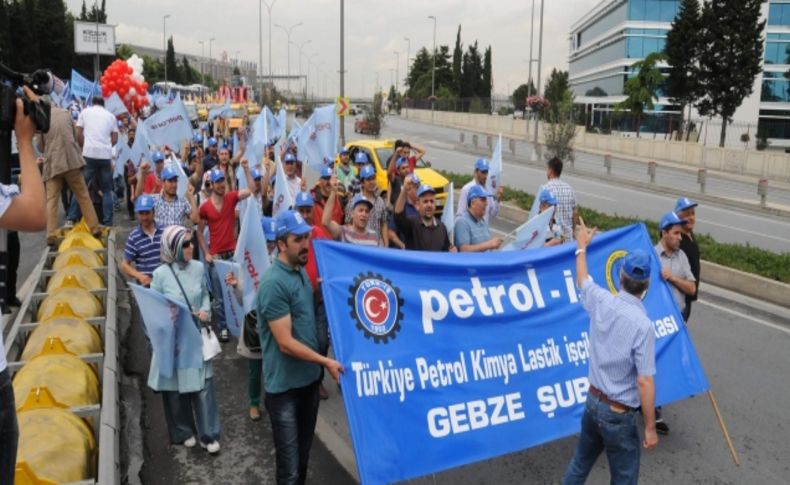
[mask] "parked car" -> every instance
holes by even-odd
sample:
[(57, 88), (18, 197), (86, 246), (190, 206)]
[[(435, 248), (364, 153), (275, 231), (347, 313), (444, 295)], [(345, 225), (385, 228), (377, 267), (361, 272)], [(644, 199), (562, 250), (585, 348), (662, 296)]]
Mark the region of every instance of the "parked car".
[(380, 123), (376, 121), (370, 121), (365, 118), (359, 118), (355, 120), (354, 129), (356, 133), (364, 134), (368, 134), (376, 136), (380, 133)]

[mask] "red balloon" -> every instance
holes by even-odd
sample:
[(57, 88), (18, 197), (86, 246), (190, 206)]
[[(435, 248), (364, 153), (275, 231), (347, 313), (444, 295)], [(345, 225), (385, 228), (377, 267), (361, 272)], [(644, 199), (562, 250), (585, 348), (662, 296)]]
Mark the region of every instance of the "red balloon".
[(131, 66), (125, 63), (124, 63), (126, 67), (126, 72), (129, 76), (130, 75), (133, 73), (133, 70)]

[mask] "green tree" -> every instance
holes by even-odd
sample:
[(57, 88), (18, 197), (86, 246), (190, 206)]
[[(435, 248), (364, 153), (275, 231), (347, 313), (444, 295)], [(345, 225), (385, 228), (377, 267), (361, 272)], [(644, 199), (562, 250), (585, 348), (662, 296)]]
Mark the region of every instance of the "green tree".
[(628, 98), (616, 105), (616, 109), (629, 111), (636, 116), (637, 125), (635, 130), (638, 138), (640, 134), (641, 122), (645, 111), (654, 110), (654, 100), (658, 101), (658, 91), (664, 80), (663, 76), (656, 64), (665, 59), (663, 53), (652, 53), (643, 60), (635, 63), (630, 68), (637, 73), (625, 82), (624, 93)]
[(569, 79), (569, 75), (568, 71), (562, 71), (555, 68), (552, 70), (544, 90), (544, 96), (550, 103), (548, 113), (549, 118), (553, 117), (558, 119), (560, 106), (563, 101), (566, 91), (570, 90)]
[[(666, 46), (664, 51), (670, 66), (665, 85), (665, 92), (672, 102), (680, 106), (681, 116), (685, 115), (686, 108), (688, 107), (688, 120), (686, 124), (686, 133), (690, 127), (691, 107), (699, 95), (698, 73), (699, 69), (698, 64), (701, 51), (701, 46), (698, 34), (701, 29), (700, 9), (698, 0), (682, 0), (680, 6), (678, 14), (673, 21), (671, 29), (667, 34)], [(682, 130), (678, 130), (678, 140), (682, 135)]]
[(586, 90), (585, 96), (592, 97), (604, 97), (608, 96), (608, 92), (597, 86), (587, 91)]
[(167, 45), (166, 56), (165, 60), (168, 82), (181, 83), (180, 75), (178, 67), (176, 60), (174, 47), (173, 40), (172, 36), (168, 38)]
[(530, 79), (529, 84), (529, 88), (527, 84), (523, 84), (516, 88), (512, 94), (511, 100), (514, 105), (514, 109), (522, 111), (526, 109), (526, 99), (530, 96), (535, 95), (537, 91), (533, 82)]
[(544, 156), (547, 160), (556, 157), (564, 161), (574, 161), (573, 143), (576, 133), (576, 124), (573, 115), (574, 98), (570, 89), (566, 89), (559, 98), (556, 104), (551, 106), (557, 109), (547, 111), (547, 122), (544, 127), (545, 133), (545, 152)]
[(119, 44), (116, 48), (116, 56), (125, 60), (129, 59), (135, 52), (128, 44)]
[(452, 88), (456, 95), (460, 95), (463, 80), (462, 77), (462, 70), (463, 52), (461, 40), (461, 25), (459, 25), (457, 33), (455, 46), (452, 59), (453, 83)]
[(69, 75), (71, 68), (74, 64), (74, 51), (73, 42), (67, 42), (66, 39), (73, 35), (73, 22), (67, 22), (67, 12), (63, 0), (38, 0), (36, 8), (36, 14), (34, 18), (40, 51), (40, 67), (50, 68), (56, 75), (63, 77)]
[(492, 77), (492, 53), (491, 46), (488, 46), (484, 52), (483, 67), (481, 91), (477, 94), (481, 97), (490, 100), (491, 96), (493, 78)]
[(36, 5), (34, 0), (14, 0), (9, 4), (10, 48), (10, 68), (18, 71), (29, 72), (41, 67), (40, 59), (39, 40), (35, 26)]
[(724, 146), (726, 139), (726, 130), (735, 111), (752, 92), (755, 77), (761, 72), (763, 53), (765, 20), (761, 20), (761, 7), (765, 0), (711, 0), (703, 4), (701, 17), (702, 29), (700, 42), (704, 46), (704, 55), (700, 55), (699, 68), (699, 76), (701, 97), (696, 104), (700, 113), (706, 116), (722, 116), (722, 125), (720, 139), (720, 147)]
[(462, 70), (462, 77), (463, 83), (461, 89), (461, 98), (471, 98), (476, 96), (481, 90), (483, 68), (482, 61), (478, 48), (478, 43), (476, 42), (469, 46), (463, 57)]
[(195, 80), (193, 76), (193, 70), (186, 56), (182, 56), (182, 63), (180, 71), (180, 76), (182, 84), (187, 85), (193, 84)]
[(77, 19), (81, 21), (86, 21), (88, 18), (85, 0), (83, 0), (82, 3), (81, 8), (80, 15)]
[(10, 61), (12, 42), (10, 35), (9, 12), (10, 8), (7, 4), (5, 0), (0, 0), (0, 61), (9, 65)]

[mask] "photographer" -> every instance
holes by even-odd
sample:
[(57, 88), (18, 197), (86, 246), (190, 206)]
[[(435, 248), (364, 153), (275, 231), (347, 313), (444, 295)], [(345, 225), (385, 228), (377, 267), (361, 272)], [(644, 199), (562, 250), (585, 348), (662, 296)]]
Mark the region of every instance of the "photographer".
[[(45, 203), (43, 183), (37, 165), (32, 142), (36, 129), (32, 119), (24, 115), (24, 106), (22, 100), (16, 99), (16, 109), (15, 128), (18, 146), (21, 171), (20, 180), (24, 183), (21, 193), (17, 186), (0, 184), (0, 228), (8, 230), (39, 231), (46, 227)], [(18, 432), (15, 410), (15, 401), (2, 340), (2, 332), (0, 332), (0, 444), (0, 484), (13, 483), (16, 460)], [(24, 88), (27, 98), (34, 102), (38, 100), (30, 89)]]

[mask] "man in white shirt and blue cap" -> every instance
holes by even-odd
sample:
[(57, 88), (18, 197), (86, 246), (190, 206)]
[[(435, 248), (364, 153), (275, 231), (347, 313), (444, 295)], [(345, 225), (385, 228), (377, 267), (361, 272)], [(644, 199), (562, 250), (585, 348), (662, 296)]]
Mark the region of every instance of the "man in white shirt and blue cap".
[[(488, 160), (481, 158), (476, 161), (474, 166), (475, 168), (473, 179), (462, 187), (459, 197), (458, 207), (455, 214), (456, 220), (460, 219), (467, 211), (467, 196), (472, 187), (478, 187), (485, 190), (490, 164)], [(503, 194), (503, 189), (501, 185), (497, 189), (496, 193), (491, 195), (492, 198), (488, 201), (487, 209), (483, 217), (487, 222), (498, 215), (501, 198)]]

